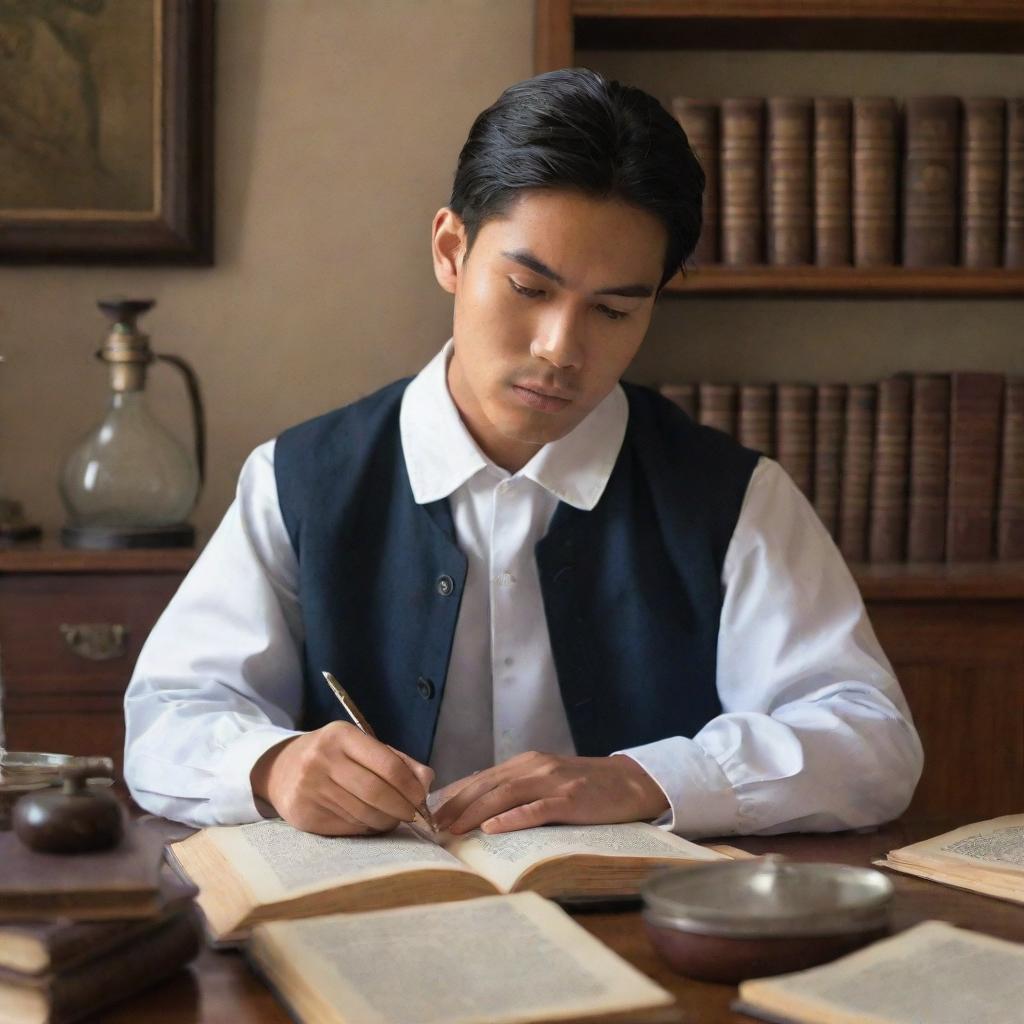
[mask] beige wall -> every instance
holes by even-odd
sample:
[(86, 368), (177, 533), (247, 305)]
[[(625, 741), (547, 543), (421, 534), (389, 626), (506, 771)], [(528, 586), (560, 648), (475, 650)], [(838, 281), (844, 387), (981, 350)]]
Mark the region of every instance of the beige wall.
[[(522, 0), (219, 0), (217, 99), (217, 265), (208, 269), (0, 268), (0, 350), (9, 360), (0, 377), (0, 489), (24, 501), (30, 514), (52, 532), (64, 520), (55, 485), (63, 457), (101, 415), (107, 397), (103, 370), (91, 357), (105, 329), (94, 299), (111, 293), (156, 297), (159, 306), (145, 320), (156, 347), (188, 357), (203, 381), (209, 421), (210, 480), (194, 519), (205, 532), (214, 526), (230, 498), (236, 473), (248, 450), (286, 426), (418, 369), (448, 334), (451, 301), (434, 283), (428, 257), (429, 219), (448, 196), (455, 159), (473, 117), (508, 84), (532, 73), (532, 1)], [(630, 376), (643, 382), (702, 377), (863, 379), (895, 370), (981, 366), (1024, 372), (1020, 302), (882, 302), (703, 299), (665, 301)], [(658, 54), (592, 54), (583, 59), (667, 98), (676, 92), (726, 93), (742, 67), (746, 92), (788, 91), (777, 82), (795, 63), (763, 64), (764, 86), (749, 77), (750, 60), (705, 56), (701, 63)], [(910, 68), (922, 91), (1015, 91), (1021, 79), (1015, 59), (960, 68), (961, 81), (949, 77), (949, 57)], [(156, 414), (184, 434), (183, 395), (168, 369), (156, 369), (150, 389)], [(827, 60), (812, 72), (819, 91), (864, 92), (865, 67)], [(873, 91), (882, 91), (891, 57), (867, 68)]]

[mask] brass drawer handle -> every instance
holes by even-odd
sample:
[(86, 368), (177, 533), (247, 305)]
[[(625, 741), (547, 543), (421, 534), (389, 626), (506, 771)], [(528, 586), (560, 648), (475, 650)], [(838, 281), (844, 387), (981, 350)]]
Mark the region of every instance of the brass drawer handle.
[(115, 659), (125, 654), (128, 630), (125, 626), (118, 624), (97, 623), (73, 625), (62, 624), (59, 629), (72, 653), (89, 660), (102, 661)]

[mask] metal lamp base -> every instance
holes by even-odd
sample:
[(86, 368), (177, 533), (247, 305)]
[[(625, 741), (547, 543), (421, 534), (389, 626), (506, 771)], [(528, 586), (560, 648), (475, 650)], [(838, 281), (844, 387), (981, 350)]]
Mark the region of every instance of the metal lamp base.
[(195, 530), (190, 524), (182, 523), (158, 527), (136, 527), (64, 526), (60, 535), (63, 546), (71, 548), (105, 550), (125, 548), (162, 548), (195, 546)]

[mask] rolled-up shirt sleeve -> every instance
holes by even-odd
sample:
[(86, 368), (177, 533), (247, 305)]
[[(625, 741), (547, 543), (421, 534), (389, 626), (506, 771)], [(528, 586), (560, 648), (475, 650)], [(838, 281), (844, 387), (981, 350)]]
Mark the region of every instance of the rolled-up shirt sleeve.
[(923, 753), (905, 698), (872, 629), (860, 593), (842, 557), (806, 498), (777, 463), (762, 457), (754, 471), (723, 567), (724, 596), (718, 641), (717, 684), (722, 712), (692, 738), (671, 737), (624, 751), (641, 765), (664, 790), (671, 809), (657, 823), (689, 837), (735, 834), (769, 834), (790, 831), (828, 831), (871, 826), (898, 816), (908, 806), (923, 766)]
[(147, 811), (192, 825), (229, 824), (258, 820), (264, 810), (253, 797), (249, 775), (254, 764), (268, 748), (297, 733), (295, 726), (301, 712), (303, 635), (297, 595), (297, 562), (281, 517), (273, 471), (273, 441), (257, 448), (244, 463), (232, 505), (146, 641), (125, 695), (126, 740), (125, 777), (133, 798)]

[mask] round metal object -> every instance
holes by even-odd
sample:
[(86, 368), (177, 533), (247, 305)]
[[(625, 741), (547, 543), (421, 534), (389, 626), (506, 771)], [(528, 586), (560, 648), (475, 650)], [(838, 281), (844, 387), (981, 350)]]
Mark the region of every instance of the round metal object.
[(644, 926), (653, 945), (674, 970), (695, 978), (732, 983), (748, 978), (802, 969), (851, 951), (887, 933), (893, 886), (884, 875), (871, 869), (833, 864), (789, 862), (778, 856), (680, 869), (671, 869), (653, 876), (642, 888)]

